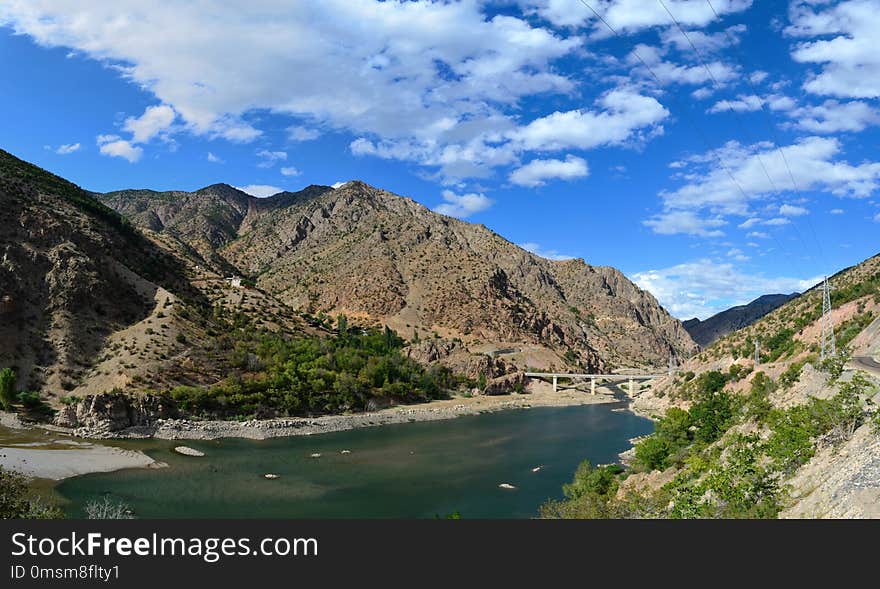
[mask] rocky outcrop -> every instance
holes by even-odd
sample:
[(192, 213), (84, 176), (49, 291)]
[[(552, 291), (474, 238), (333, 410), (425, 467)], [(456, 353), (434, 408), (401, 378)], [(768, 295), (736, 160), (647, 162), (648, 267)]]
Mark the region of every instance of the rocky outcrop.
[(153, 395), (133, 396), (118, 392), (114, 392), (85, 397), (72, 404), (66, 406), (57, 412), (54, 421), (55, 425), (77, 430), (77, 434), (87, 437), (94, 437), (104, 433), (116, 432), (130, 428), (148, 426), (160, 419), (172, 419), (178, 416), (177, 408), (166, 398)]
[(514, 372), (488, 381), (483, 393), (486, 395), (500, 395), (509, 394), (516, 391), (524, 391), (527, 380), (523, 372)]

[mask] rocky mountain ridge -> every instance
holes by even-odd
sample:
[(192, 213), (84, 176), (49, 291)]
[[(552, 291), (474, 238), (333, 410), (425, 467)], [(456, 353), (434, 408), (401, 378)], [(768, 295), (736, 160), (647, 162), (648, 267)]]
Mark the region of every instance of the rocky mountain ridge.
[(627, 366), (665, 365), (669, 355), (689, 356), (696, 348), (677, 320), (668, 315), (650, 294), (640, 290), (614, 268), (588, 266), (582, 259), (554, 263), (523, 250), (486, 228), (437, 214), (409, 199), (353, 180), (338, 188), (311, 186), (298, 193), (283, 193), (261, 200), (216, 185), (191, 193), (159, 193), (128, 191), (100, 195), (100, 199), (141, 227), (169, 235), (198, 252), (203, 262), (226, 271), (236, 271), (290, 306), (312, 314), (345, 315), (386, 324), (412, 340), (430, 337), (460, 341), (487, 353), (519, 347), (520, 351), (508, 355), (514, 363), (550, 366), (571, 365), (593, 370)]
[(716, 314), (702, 321), (696, 318), (683, 321), (683, 325), (696, 343), (705, 348), (720, 338), (735, 331), (749, 326), (762, 317), (799, 295), (798, 293), (790, 294), (771, 294), (761, 296), (747, 304), (736, 306)]

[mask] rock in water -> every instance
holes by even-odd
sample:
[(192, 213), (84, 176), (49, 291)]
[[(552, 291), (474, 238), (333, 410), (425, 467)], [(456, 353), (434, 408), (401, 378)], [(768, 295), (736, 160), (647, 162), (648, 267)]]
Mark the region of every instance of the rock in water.
[(274, 480), (280, 478), (280, 476), (276, 474), (272, 474), (271, 473), (263, 475), (265, 476), (263, 477), (270, 480)]
[(174, 448), (174, 451), (182, 455), (193, 457), (204, 457), (205, 455), (204, 453), (195, 449), (185, 446), (179, 446)]
[(312, 458), (319, 458), (321, 457), (321, 453), (314, 453), (309, 456)]
[(516, 487), (508, 483), (501, 483), (500, 485), (499, 483), (499, 488), (507, 489), (512, 490), (516, 489)]
[(343, 450), (339, 453), (344, 454), (350, 454), (351, 452), (352, 451), (345, 449), (347, 450)]
[(536, 467), (532, 469), (531, 469), (533, 473), (536, 473), (540, 471), (543, 467), (543, 465)]

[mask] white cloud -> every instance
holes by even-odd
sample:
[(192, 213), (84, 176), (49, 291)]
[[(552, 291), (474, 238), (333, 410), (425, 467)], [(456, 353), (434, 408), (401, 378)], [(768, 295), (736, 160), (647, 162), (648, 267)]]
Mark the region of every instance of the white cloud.
[(789, 114), (798, 128), (815, 133), (830, 134), (845, 132), (860, 132), (869, 126), (880, 124), (880, 111), (865, 102), (860, 101), (840, 102), (836, 100), (827, 100), (822, 105), (804, 107), (792, 110)]
[(797, 62), (818, 64), (821, 70), (803, 85), (806, 90), (815, 94), (854, 98), (880, 98), (880, 54), (877, 50), (876, 41), (877, 32), (880, 28), (880, 0), (845, 0), (834, 5), (814, 0), (792, 0), (790, 8), (791, 26), (786, 29), (787, 34), (797, 37), (822, 37), (821, 39), (799, 43), (791, 55)]
[(310, 141), (320, 137), (320, 133), (315, 130), (300, 126), (292, 126), (287, 128), (287, 135), (290, 141), (299, 142)]
[(833, 215), (841, 215), (845, 214), (845, 210), (838, 208), (836, 208), (829, 211), (829, 213)]
[(795, 217), (807, 215), (809, 214), (809, 210), (803, 207), (785, 204), (782, 204), (779, 210), (779, 214), (785, 217)]
[(458, 218), (465, 218), (476, 213), (481, 212), (491, 207), (493, 200), (480, 193), (457, 194), (451, 191), (447, 190), (442, 193), (442, 197), (445, 202), (434, 208), (435, 211), (441, 214)]
[(287, 161), (287, 153), (282, 151), (271, 151), (265, 149), (257, 151), (256, 155), (263, 160), (256, 165), (261, 168), (268, 168), (274, 166), (278, 161)]
[(72, 144), (64, 144), (58, 147), (55, 151), (56, 154), (63, 155), (68, 155), (78, 151), (81, 147), (81, 143), (76, 143)]
[(875, 215), (873, 219), (874, 221), (880, 223), (880, 213), (879, 213)]
[(176, 116), (175, 112), (170, 106), (162, 104), (146, 108), (143, 114), (139, 117), (130, 117), (126, 119), (122, 128), (132, 134), (131, 143), (148, 143), (152, 138), (165, 131), (171, 126)]
[(261, 198), (269, 197), (284, 191), (284, 189), (275, 186), (267, 185), (261, 185), (252, 184), (252, 185), (234, 187), (254, 197)]
[(98, 135), (97, 142), (101, 154), (125, 159), (131, 163), (137, 162), (143, 154), (143, 149), (138, 146), (134, 146), (128, 141), (122, 139), (116, 135)]
[[(196, 3), (157, 0), (146, 10), (141, 0), (120, 0), (110, 3), (99, 0), (4, 0), (0, 5), (0, 22), (48, 47), (66, 47), (117, 69), (129, 80), (157, 96), (166, 117), (176, 111), (186, 129), (197, 134), (245, 142), (261, 134), (249, 114), (266, 111), (333, 130), (345, 130), (383, 147), (385, 154), (443, 168), (446, 175), (483, 173), (498, 161), (511, 162), (510, 154), (481, 155), (495, 134), (515, 126), (513, 115), (521, 99), (546, 93), (569, 94), (578, 83), (555, 68), (555, 61), (579, 50), (585, 39), (573, 34), (561, 35), (523, 19), (487, 10), (483, 1), (438, 2), (428, 1), (329, 0), (301, 2), (262, 0), (246, 7), (223, 0), (206, 0)], [(142, 117), (133, 121), (131, 142), (143, 141), (151, 132)], [(294, 141), (312, 138), (314, 130), (292, 130)]]
[(544, 249), (540, 244), (533, 242), (528, 242), (526, 243), (518, 244), (518, 246), (540, 257), (551, 260), (558, 261), (574, 259), (576, 256), (564, 254), (554, 249)]
[(778, 94), (774, 94), (764, 97), (753, 95), (740, 95), (734, 100), (722, 100), (713, 105), (708, 111), (711, 113), (728, 112), (732, 110), (736, 112), (754, 112), (760, 110), (763, 106), (773, 111), (791, 111), (797, 107), (796, 101), (787, 96)]
[(573, 148), (589, 149), (604, 145), (619, 144), (632, 138), (638, 130), (656, 125), (669, 116), (669, 112), (655, 98), (642, 95), (631, 89), (621, 88), (609, 92), (598, 100), (600, 111), (578, 110), (554, 113), (536, 120), (507, 134), (520, 149), (548, 151)]
[(719, 229), (727, 223), (721, 218), (702, 218), (690, 211), (667, 211), (643, 222), (647, 226), (651, 228), (657, 234), (665, 235), (684, 234), (703, 237), (721, 237), (725, 233)]
[(215, 155), (211, 152), (208, 152), (207, 156), (207, 160), (212, 163), (226, 163), (222, 159)]
[(339, 181), (334, 183), (330, 186), (334, 189), (337, 189), (346, 184), (348, 182)]
[(586, 161), (576, 156), (568, 155), (565, 160), (551, 159), (546, 160), (540, 159), (534, 160), (512, 172), (509, 178), (511, 182), (517, 185), (531, 187), (536, 187), (544, 184), (547, 180), (556, 179), (570, 180), (589, 176), (589, 168)]
[(730, 307), (747, 303), (764, 294), (802, 292), (818, 283), (819, 277), (810, 278), (805, 280), (787, 277), (768, 278), (752, 272), (742, 272), (729, 262), (715, 262), (709, 259), (701, 259), (668, 268), (637, 273), (632, 277), (638, 286), (652, 293), (667, 310), (677, 317), (683, 319), (694, 317), (705, 319), (714, 314)]
[(765, 232), (754, 231), (747, 234), (747, 237), (751, 238), (764, 239), (769, 239), (770, 235)]
[[(690, 169), (683, 173), (687, 183), (676, 190), (660, 192), (665, 211), (657, 219), (674, 215), (686, 220), (708, 215), (718, 219), (728, 215), (751, 217), (752, 202), (771, 197), (779, 190), (792, 190), (793, 186), (784, 160), (772, 144), (763, 143), (745, 147), (732, 141), (723, 148), (689, 159)], [(791, 173), (797, 179), (799, 190), (819, 190), (842, 197), (863, 198), (871, 196), (880, 185), (880, 163), (870, 161), (854, 165), (840, 159), (841, 143), (835, 138), (807, 137), (792, 145), (782, 147)], [(671, 232), (672, 224), (649, 223), (659, 233)], [(771, 220), (762, 223), (771, 225), (784, 223), (785, 219)], [(698, 235), (706, 233), (683, 230), (677, 232)], [(719, 160), (724, 161), (728, 171), (717, 164)], [(755, 223), (747, 220), (744, 229)], [(735, 184), (727, 171), (737, 180)]]
[[(618, 32), (636, 32), (643, 29), (657, 26), (668, 27), (671, 23), (669, 15), (656, 0), (591, 0), (590, 5)], [(597, 32), (604, 35), (609, 33), (589, 9), (580, 3), (576, 4), (570, 0), (518, 0), (519, 4), (526, 7), (557, 26), (572, 27), (592, 22)], [(680, 23), (690, 27), (701, 27), (717, 20), (711, 7), (705, 2), (696, 2), (692, 0), (665, 0), (666, 5)], [(712, 5), (720, 15), (743, 11), (752, 4), (752, 0), (713, 0)]]
[(298, 176), (302, 173), (296, 168), (291, 166), (292, 167), (281, 167), (280, 171), (282, 175), (291, 177), (294, 176)]

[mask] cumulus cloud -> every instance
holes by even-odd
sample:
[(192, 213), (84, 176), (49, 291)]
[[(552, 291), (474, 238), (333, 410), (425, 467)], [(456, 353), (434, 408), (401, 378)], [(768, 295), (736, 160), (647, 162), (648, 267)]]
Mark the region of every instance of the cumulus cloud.
[(494, 201), (480, 193), (457, 194), (451, 191), (447, 190), (442, 193), (443, 203), (434, 208), (434, 211), (444, 215), (460, 218), (465, 218), (479, 212), (481, 212), (491, 207)]
[(271, 151), (264, 149), (257, 151), (256, 155), (262, 160), (256, 165), (261, 168), (269, 168), (281, 161), (286, 161), (288, 156), (286, 152), (280, 151)]
[(134, 146), (128, 141), (124, 140), (116, 135), (98, 135), (97, 142), (101, 154), (113, 157), (119, 157), (125, 159), (131, 163), (137, 162), (143, 156), (143, 149), (138, 146)]
[(809, 210), (803, 207), (785, 204), (782, 204), (779, 210), (779, 214), (785, 217), (795, 217), (807, 215), (809, 214)]
[[(754, 201), (768, 198), (776, 193), (778, 189), (792, 190), (793, 186), (782, 156), (772, 144), (763, 143), (747, 146), (732, 141), (722, 148), (687, 160), (689, 168), (684, 175), (686, 183), (677, 189), (660, 193), (665, 212), (646, 223), (659, 233), (675, 232), (705, 235), (703, 231), (687, 230), (695, 223), (684, 223), (682, 231), (673, 231), (675, 224), (659, 222), (665, 217), (680, 218), (686, 221), (698, 219), (698, 215), (708, 215), (716, 220), (727, 215), (751, 216), (751, 207)], [(880, 182), (880, 163), (867, 161), (854, 165), (840, 159), (841, 143), (836, 138), (818, 137), (807, 137), (794, 144), (782, 147), (789, 166), (801, 190), (821, 190), (841, 197), (866, 198), (876, 191)], [(786, 219), (762, 221), (769, 225), (786, 223)], [(718, 160), (726, 162), (727, 171), (720, 167)], [(744, 229), (757, 222), (746, 220)]]
[(540, 244), (533, 242), (525, 242), (527, 243), (518, 244), (518, 246), (540, 257), (551, 260), (560, 261), (574, 259), (576, 256), (564, 254), (554, 249), (544, 249)]
[(212, 163), (224, 163), (224, 160), (223, 160), (211, 152), (208, 152), (207, 156), (207, 160)]
[(704, 218), (691, 211), (679, 211), (663, 212), (643, 222), (643, 224), (649, 227), (657, 234), (668, 235), (683, 234), (704, 237), (719, 237), (725, 234), (719, 228), (727, 224), (723, 219), (717, 217), (713, 218)]
[(291, 177), (300, 175), (302, 173), (296, 168), (291, 166), (289, 167), (283, 167), (279, 170), (282, 175)]
[(252, 196), (259, 198), (269, 197), (284, 191), (283, 189), (275, 186), (252, 184), (245, 186), (236, 186), (235, 188)]
[(586, 161), (576, 156), (568, 155), (565, 160), (551, 159), (536, 159), (517, 169), (510, 176), (510, 181), (516, 185), (534, 187), (544, 184), (547, 180), (556, 179), (570, 180), (589, 176), (589, 169)]
[(823, 104), (794, 109), (789, 114), (798, 128), (815, 133), (830, 134), (845, 132), (860, 132), (868, 127), (880, 124), (880, 111), (863, 101), (842, 102), (835, 100), (827, 100)]
[(169, 105), (157, 105), (146, 108), (143, 114), (139, 117), (130, 117), (126, 119), (123, 125), (123, 129), (131, 133), (131, 143), (146, 143), (156, 136), (165, 131), (170, 127), (176, 117), (174, 110)]
[(598, 100), (599, 110), (578, 110), (554, 113), (536, 120), (507, 134), (512, 141), (522, 149), (547, 151), (573, 148), (588, 149), (603, 145), (618, 144), (630, 139), (641, 129), (655, 126), (669, 116), (669, 111), (654, 98), (642, 95), (631, 89), (621, 88), (609, 92)]
[[(295, 2), (264, 0), (246, 8), (221, 0), (186, 3), (158, 0), (145, 11), (140, 0), (58, 2), (54, 0), (6, 0), (0, 4), (0, 21), (45, 46), (69, 48), (119, 69), (126, 78), (153, 93), (162, 104), (150, 115), (163, 115), (166, 122), (175, 111), (185, 127), (194, 133), (238, 141), (252, 140), (261, 133), (247, 116), (255, 111), (269, 111), (326, 128), (345, 130), (379, 144), (400, 144), (407, 148), (395, 153), (428, 165), (444, 166), (444, 158), (450, 158), (450, 171), (469, 172), (464, 152), (476, 152), (492, 138), (484, 135), (501, 123), (510, 126), (518, 100), (539, 94), (572, 92), (576, 82), (557, 72), (554, 62), (581, 48), (584, 39), (574, 34), (561, 35), (523, 18), (486, 11), (483, 1), (467, 0), (462, 2), (347, 0)], [(131, 124), (134, 144), (145, 139), (151, 130), (142, 117)], [(299, 126), (288, 133), (296, 141), (314, 138), (316, 132)]]
[(696, 317), (702, 319), (733, 306), (745, 304), (764, 294), (802, 292), (819, 283), (820, 277), (801, 279), (790, 277), (769, 278), (752, 272), (742, 272), (730, 262), (718, 262), (705, 258), (661, 269), (637, 273), (632, 277), (636, 285), (652, 293), (669, 312), (681, 319)]
[[(617, 32), (634, 32), (657, 26), (667, 27), (671, 23), (669, 15), (656, 0), (592, 0), (591, 5)], [(569, 27), (581, 26), (591, 21), (600, 34), (607, 34), (607, 29), (597, 20), (592, 12), (582, 5), (578, 7), (569, 0), (518, 0), (518, 4), (558, 26)], [(705, 2), (695, 2), (691, 0), (664, 0), (667, 6), (679, 22), (686, 26), (701, 27), (717, 20), (712, 8)], [(753, 0), (713, 0), (712, 4), (720, 15), (744, 11), (751, 6)]]
[(55, 151), (56, 154), (63, 155), (68, 155), (78, 151), (81, 147), (81, 143), (75, 143), (71, 144), (64, 144), (58, 147)]
[(300, 126), (291, 126), (287, 128), (287, 136), (290, 141), (299, 142), (310, 141), (320, 137), (320, 133), (315, 130)]
[(806, 90), (815, 94), (851, 98), (880, 98), (880, 54), (876, 46), (876, 36), (880, 26), (880, 0), (847, 0), (834, 4), (812, 0), (792, 0), (790, 8), (791, 25), (785, 31), (793, 37), (821, 39), (799, 43), (792, 52), (792, 57), (798, 62), (818, 65), (820, 70), (803, 85)]

